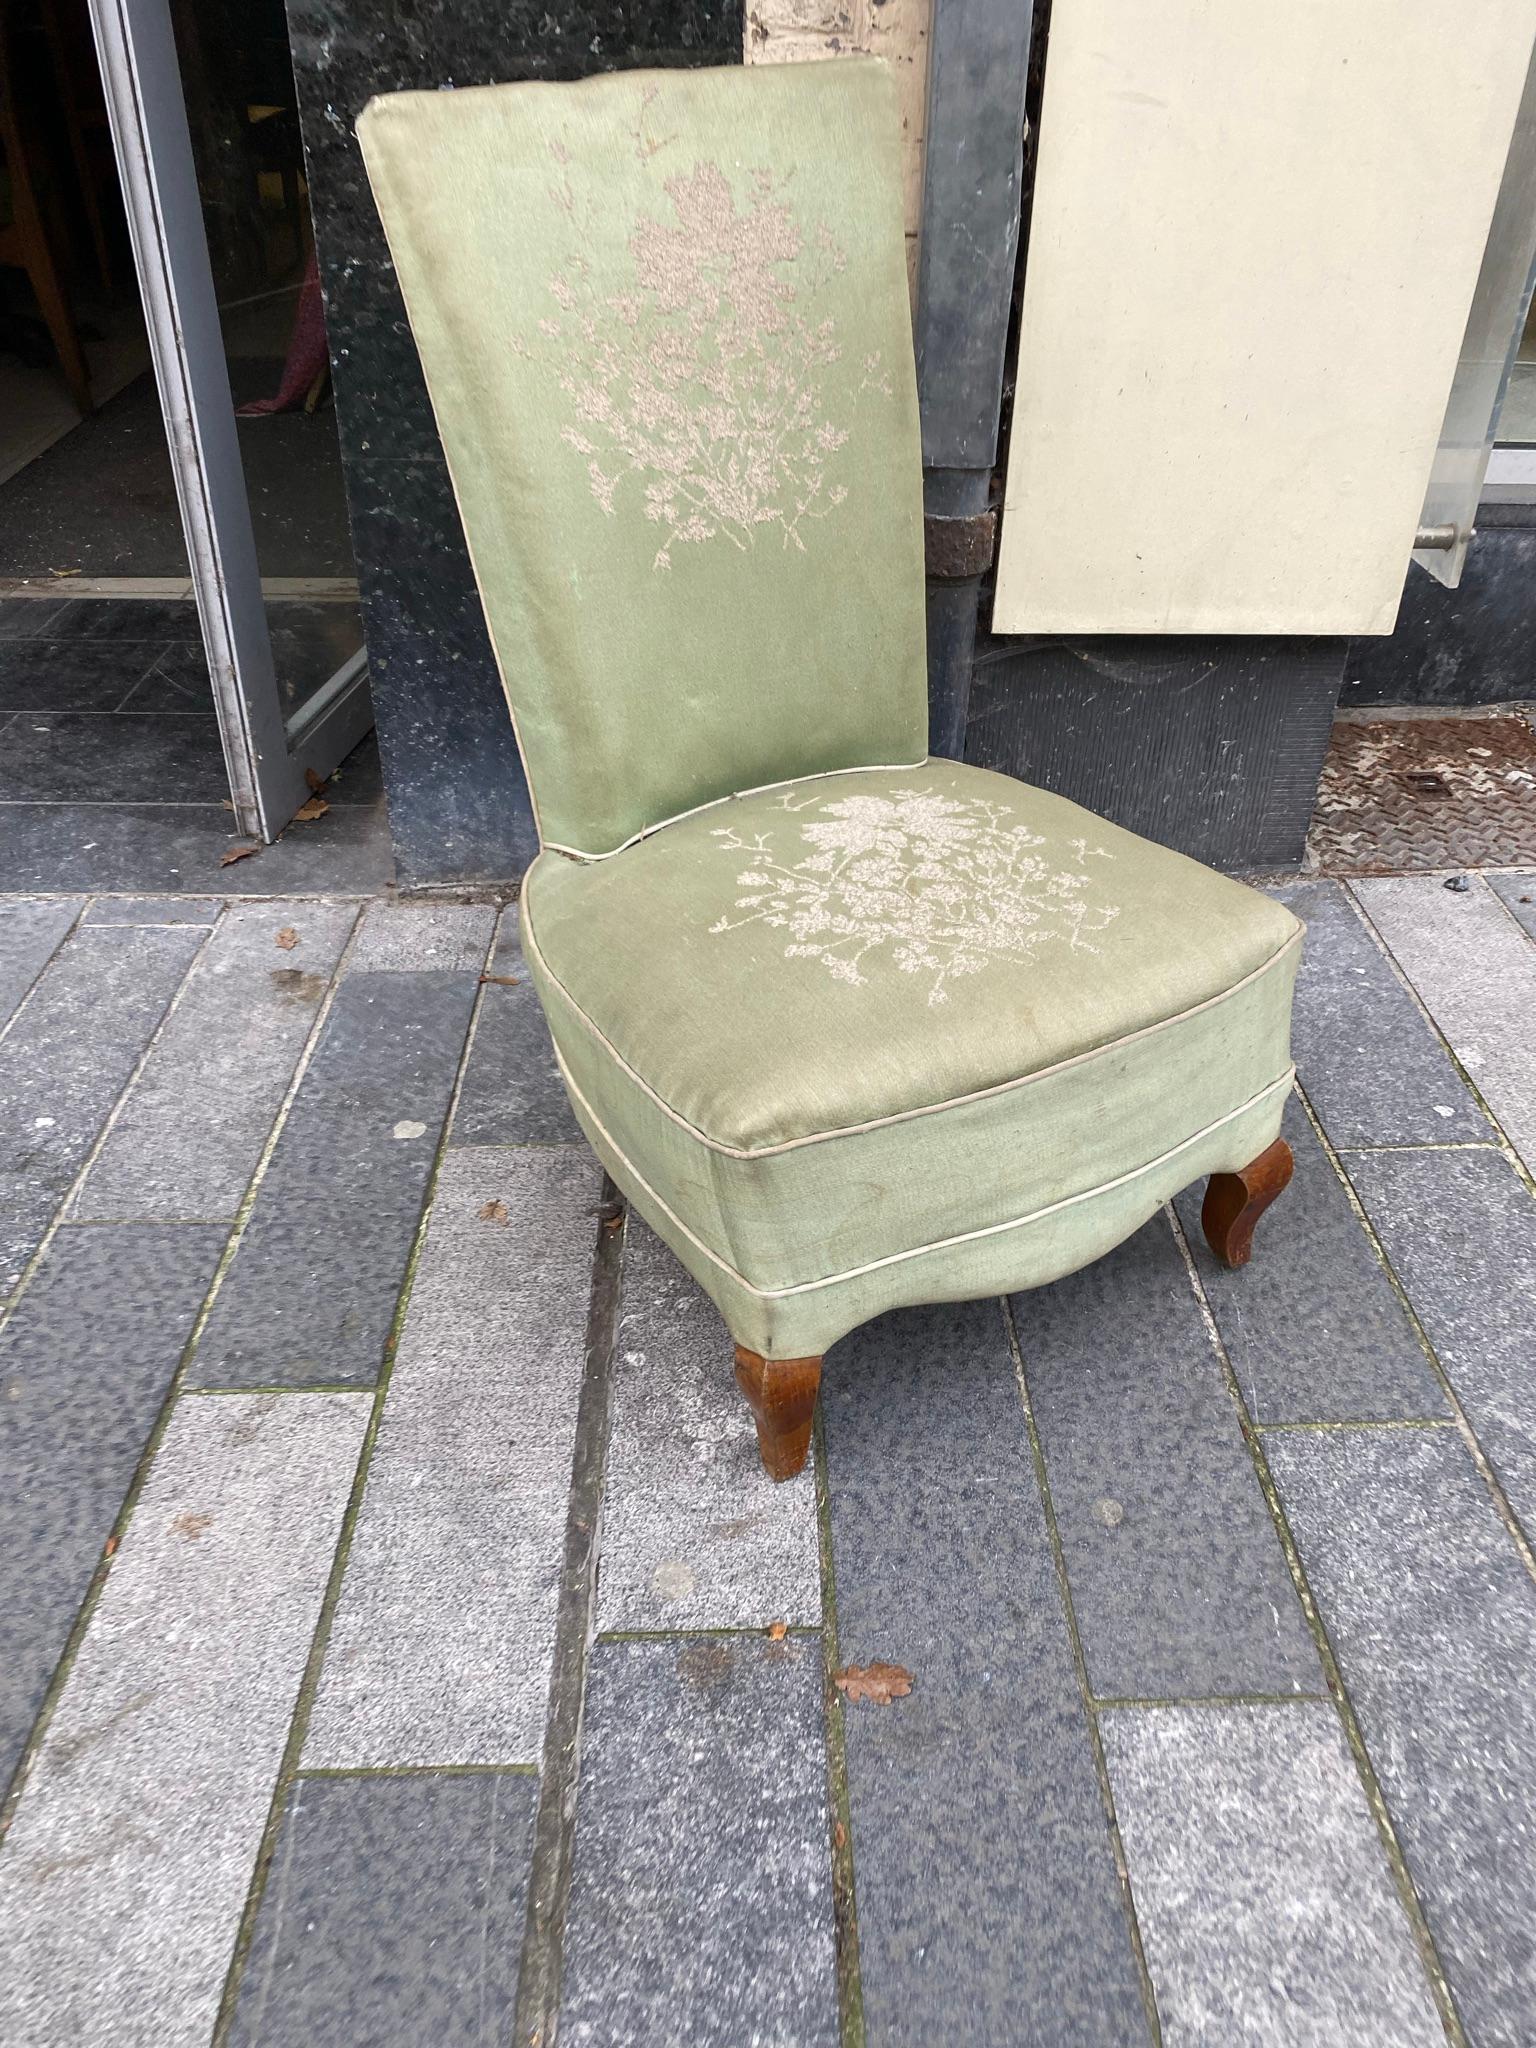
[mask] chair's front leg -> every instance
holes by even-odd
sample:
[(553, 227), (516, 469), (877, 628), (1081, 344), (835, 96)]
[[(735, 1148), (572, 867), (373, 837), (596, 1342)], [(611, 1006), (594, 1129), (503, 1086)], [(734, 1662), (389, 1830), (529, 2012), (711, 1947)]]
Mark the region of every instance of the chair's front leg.
[(739, 1345), (735, 1349), (735, 1377), (755, 1417), (762, 1466), (774, 1481), (788, 1480), (800, 1472), (807, 1457), (822, 1366), (822, 1358), (768, 1359)]
[(1222, 1172), (1211, 1175), (1202, 1206), (1202, 1225), (1208, 1244), (1219, 1259), (1234, 1269), (1249, 1261), (1254, 1229), (1259, 1217), (1290, 1183), (1295, 1165), (1291, 1151), (1284, 1138), (1277, 1138), (1261, 1155), (1236, 1173)]

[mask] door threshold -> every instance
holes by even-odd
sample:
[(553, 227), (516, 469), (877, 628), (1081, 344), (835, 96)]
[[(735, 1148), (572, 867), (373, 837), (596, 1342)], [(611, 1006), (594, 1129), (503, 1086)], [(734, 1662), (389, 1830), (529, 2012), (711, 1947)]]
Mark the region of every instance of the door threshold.
[[(80, 577), (0, 578), (0, 601), (13, 598), (71, 598), (193, 600), (195, 590), (189, 577)], [(263, 597), (274, 600), (357, 603), (359, 592), (356, 578), (261, 578), (260, 586)]]

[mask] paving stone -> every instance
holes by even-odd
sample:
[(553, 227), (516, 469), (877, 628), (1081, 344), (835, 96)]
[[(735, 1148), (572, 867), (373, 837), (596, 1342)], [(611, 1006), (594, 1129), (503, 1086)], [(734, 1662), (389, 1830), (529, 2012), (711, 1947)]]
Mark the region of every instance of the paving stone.
[(1042, 1505), (999, 1304), (982, 1302), (894, 1312), (853, 1333), (828, 1355), (822, 1389), (841, 1663), (897, 1662), (913, 1674), (913, 1692), (886, 1708), (863, 1705), (842, 1709), (855, 1863), (863, 1996), (870, 2041), (886, 2048), (964, 2041), (968, 2048), (1006, 2048), (1030, 2038), (1061, 2048), (1111, 2048), (1148, 2042), (1147, 2025)]
[(1450, 1432), (1301, 1432), (1268, 1440), (1269, 1459), (1394, 1825), (1469, 2038), (1481, 2048), (1525, 2048), (1536, 2001), (1536, 1832), (1529, 1821), (1536, 1797), (1536, 1592), (1458, 1435)]
[(1450, 1412), (1442, 1389), (1339, 1178), (1295, 1097), (1288, 1101), (1283, 1129), (1297, 1164), (1292, 1184), (1259, 1224), (1252, 1262), (1234, 1272), (1213, 1257), (1200, 1226), (1204, 1181), (1180, 1195), (1176, 1207), (1231, 1362), (1253, 1419), (1261, 1423), (1443, 1417)]
[(230, 2032), (231, 2048), (316, 2048), (316, 2044), (369, 2043), (371, 2048), (485, 2048), (511, 2038), (537, 1782), (532, 1774), (486, 1773), (300, 1777), (288, 1797)]
[(1464, 894), (1447, 890), (1437, 876), (1361, 880), (1351, 885), (1454, 1051), (1527, 1166), (1536, 1171), (1536, 952), (1478, 878)]
[(93, 898), (81, 922), (87, 925), (192, 924), (212, 925), (216, 920), (223, 905), (219, 897), (170, 896), (104, 896)]
[(107, 1230), (65, 1229), (59, 1232), (0, 1339), (0, 1782), (14, 1769), (154, 1422), (220, 1255), (224, 1233), (215, 1229), (156, 1225)]
[(200, 928), (79, 929), (46, 968), (25, 1009), (0, 1046), (0, 1297), (12, 1290), (56, 1212), (207, 934)]
[(80, 898), (0, 900), (0, 1029), (6, 1024), (81, 912)]
[(1501, 1151), (1466, 1150), (1348, 1155), (1346, 1162), (1358, 1193), (1490, 1460), (1530, 1533), (1536, 1534), (1536, 1231), (1536, 1203)]
[(363, 1396), (323, 1394), (182, 1399), (177, 1407), (24, 1790), (0, 1863), (0, 2039), (22, 2048), (202, 2048), (209, 2041), (371, 1404)]
[(450, 1136), (455, 1145), (584, 1143), (559, 1074), (548, 1029), (518, 943), (516, 907), (503, 912), (491, 972), (516, 978), (516, 986), (485, 985)]
[(475, 993), (472, 975), (428, 971), (345, 974), (266, 1171), (237, 1252), (217, 1297), (192, 1367), (197, 1385), (370, 1384), (377, 1380), (446, 1115)]
[(593, 1654), (583, 1729), (582, 1769), (565, 1950), (560, 2040), (568, 2048), (717, 2048), (725, 2042), (832, 2048), (839, 2042), (820, 1657), (815, 1643), (738, 1637), (598, 1644)]
[(1167, 1219), (1160, 1214), (1109, 1256), (1058, 1283), (1014, 1298), (1015, 1322), (1092, 1688), (1099, 1697), (1154, 1698), (1320, 1692), (1325, 1680), (1223, 1377)]
[[(324, 999), (356, 914), (356, 905), (297, 900), (232, 904), (189, 976), (180, 1001), (125, 1101), (72, 1209), (73, 1216), (86, 1220), (143, 1217), (231, 1220), (238, 1210)], [(298, 941), (288, 950), (276, 942), (287, 931)]]
[(416, 906), (373, 903), (365, 913), (348, 969), (359, 972), (436, 970), (481, 973), (496, 923), (496, 911), (488, 906)]
[(1341, 884), (1330, 880), (1291, 884), (1271, 892), (1308, 925), (1293, 1017), (1293, 1053), (1304, 1088), (1334, 1146), (1428, 1144), (1487, 1139), (1488, 1124), (1442, 1045), (1362, 923)]
[(1357, 1771), (1331, 1705), (1109, 1710), (1100, 1723), (1140, 1926), (1167, 2048), (1228, 2048), (1235, 2042), (1362, 2048), (1443, 2048), (1444, 2035)]
[[(601, 1174), (585, 1147), (559, 1150), (449, 1153), (443, 1163), (310, 1725), (304, 1761), (311, 1766), (538, 1762), (541, 1758), (586, 1326)], [(497, 1201), (509, 1212), (505, 1224), (480, 1215)]]
[(1536, 938), (1536, 872), (1516, 872), (1501, 874), (1486, 874), (1481, 878), (1501, 899), (1511, 914), (1532, 938)]
[(714, 1305), (666, 1248), (635, 1216), (626, 1232), (621, 1324), (615, 1364), (603, 1521), (598, 1626), (604, 1630), (701, 1629), (820, 1621), (819, 1561), (813, 1474), (809, 1466), (795, 1481), (776, 1485), (762, 1470), (752, 1418), (734, 1382), (731, 1339)]

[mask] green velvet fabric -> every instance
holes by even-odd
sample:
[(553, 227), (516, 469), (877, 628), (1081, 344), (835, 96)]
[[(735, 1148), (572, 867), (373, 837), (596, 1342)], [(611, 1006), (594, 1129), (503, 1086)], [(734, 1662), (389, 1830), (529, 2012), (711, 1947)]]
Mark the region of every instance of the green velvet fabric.
[(968, 1293), (978, 1270), (1011, 1289), (1039, 1284), (1087, 1262), (1199, 1173), (1246, 1164), (1276, 1135), (1289, 1078), (1289, 1019), (1301, 927), (1278, 903), (1044, 792), (947, 760), (920, 769), (830, 775), (724, 802), (599, 863), (542, 855), (524, 884), (524, 941), (579, 1116), (610, 1169), (720, 1304), (738, 1341), (781, 1356), (815, 1353), (880, 1305)]
[(926, 754), (919, 451), (900, 207), (899, 121), (883, 67), (856, 61), (401, 95), (372, 103), (359, 130), (426, 372), (545, 842), (522, 893), (526, 949), (578, 1118), (616, 1181), (716, 1300), (736, 1341), (768, 1356), (811, 1356), (889, 1306), (1031, 1287), (1106, 1252), (1184, 1184), (1252, 1160), (1276, 1137), (1289, 1080), (1289, 1017), (1301, 928), (1271, 900), (1038, 790)]
[(621, 74), (560, 86), (537, 84), (389, 95), (367, 107), (358, 131), (422, 359), (545, 843), (602, 854), (663, 819), (742, 788), (837, 766), (920, 759), (926, 747), (920, 461), (900, 195), (900, 126), (884, 66), (855, 59), (822, 65)]

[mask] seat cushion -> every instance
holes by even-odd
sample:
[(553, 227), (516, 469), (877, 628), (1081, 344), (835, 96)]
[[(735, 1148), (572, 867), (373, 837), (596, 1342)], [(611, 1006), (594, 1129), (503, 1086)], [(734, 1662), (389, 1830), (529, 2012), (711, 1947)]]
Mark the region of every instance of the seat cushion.
[[(1274, 1135), (1289, 1074), (1289, 1012), (1301, 928), (1288, 911), (1256, 891), (1115, 827), (1060, 798), (962, 763), (929, 760), (923, 767), (832, 774), (747, 794), (704, 809), (599, 862), (543, 854), (524, 883), (524, 940), (577, 1110), (605, 1158), (658, 1226), (761, 1293), (779, 1294), (978, 1233), (1005, 1232), (1139, 1175), (1150, 1207), (1209, 1166), (1211, 1132), (1226, 1165), (1245, 1164)], [(1021, 1266), (1020, 1286), (1082, 1262), (1070, 1230), (1052, 1226), (1050, 1256)]]

